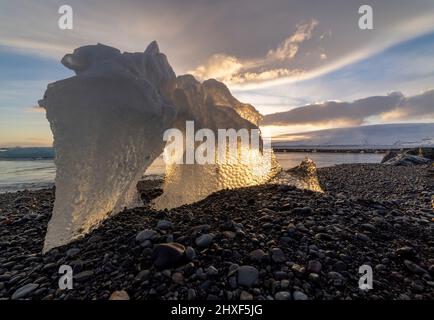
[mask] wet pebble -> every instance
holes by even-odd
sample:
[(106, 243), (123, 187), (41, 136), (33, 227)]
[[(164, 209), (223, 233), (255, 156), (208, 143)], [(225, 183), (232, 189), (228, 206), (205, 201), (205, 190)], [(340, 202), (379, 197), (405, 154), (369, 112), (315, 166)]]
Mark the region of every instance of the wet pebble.
[(185, 256), (185, 248), (182, 244), (176, 243), (165, 243), (163, 244), (156, 245), (153, 251), (154, 264), (157, 269), (163, 269), (177, 266), (179, 264), (184, 260)]
[(203, 234), (196, 238), (195, 242), (198, 247), (203, 248), (210, 246), (213, 240), (213, 236), (210, 234)]

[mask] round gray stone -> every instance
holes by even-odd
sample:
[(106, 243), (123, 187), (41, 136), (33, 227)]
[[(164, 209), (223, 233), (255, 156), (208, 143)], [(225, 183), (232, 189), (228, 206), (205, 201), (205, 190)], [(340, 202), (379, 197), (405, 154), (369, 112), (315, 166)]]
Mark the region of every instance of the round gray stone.
[(276, 293), (274, 298), (277, 300), (290, 300), (291, 298), (291, 293), (287, 291), (281, 291)]
[(157, 232), (151, 229), (147, 229), (140, 231), (136, 236), (136, 241), (139, 242), (143, 242), (147, 240), (152, 240), (156, 238), (157, 234)]
[(246, 265), (244, 266), (239, 267), (237, 277), (238, 284), (243, 286), (250, 287), (254, 285), (257, 281), (259, 276), (259, 272), (255, 267)]
[(203, 248), (207, 247), (212, 243), (213, 237), (211, 234), (202, 234), (202, 235), (197, 238), (196, 238), (195, 242), (197, 246)]
[(173, 227), (173, 223), (167, 220), (159, 220), (157, 224), (157, 229), (165, 230), (169, 229)]
[(12, 296), (12, 300), (21, 299), (26, 297), (29, 295), (39, 287), (39, 284), (29, 283), (20, 288), (16, 290)]
[(294, 291), (293, 296), (294, 300), (308, 300), (308, 299), (307, 295), (300, 291)]

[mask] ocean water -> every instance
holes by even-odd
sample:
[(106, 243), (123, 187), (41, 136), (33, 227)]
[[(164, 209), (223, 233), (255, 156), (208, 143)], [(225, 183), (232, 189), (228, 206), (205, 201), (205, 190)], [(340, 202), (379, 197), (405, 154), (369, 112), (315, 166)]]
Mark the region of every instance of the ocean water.
[[(10, 160), (0, 160), (0, 193), (11, 192), (27, 189), (38, 189), (50, 187), (54, 185), (55, 169), (54, 161), (52, 159), (42, 160), (30, 160), (12, 159)], [(362, 154), (356, 153), (335, 153), (321, 152), (315, 153), (293, 152), (276, 153), (276, 157), (283, 168), (288, 169), (298, 165), (306, 156), (316, 162), (318, 168), (332, 166), (337, 164), (354, 163), (379, 163), (384, 154), (378, 154), (366, 153)], [(158, 157), (144, 174), (150, 178), (164, 174), (165, 165), (162, 157)]]
[(0, 160), (0, 193), (9, 192), (13, 192), (26, 189), (39, 189), (54, 186), (55, 168), (52, 158), (47, 160)]
[(310, 152), (294, 152), (280, 153), (280, 152), (276, 154), (277, 159), (281, 165), (284, 169), (288, 169), (296, 166), (307, 157), (313, 160), (316, 164), (318, 168), (325, 167), (329, 167), (338, 164), (365, 163), (380, 163), (385, 154), (379, 153), (378, 154), (372, 153), (346, 153), (324, 152), (318, 152), (314, 153)]

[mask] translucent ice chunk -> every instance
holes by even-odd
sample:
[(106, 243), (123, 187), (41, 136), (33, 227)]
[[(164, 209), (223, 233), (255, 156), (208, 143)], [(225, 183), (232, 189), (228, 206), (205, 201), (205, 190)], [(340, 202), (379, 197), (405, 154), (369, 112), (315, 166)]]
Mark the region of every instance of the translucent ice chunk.
[[(250, 132), (258, 129), (257, 125), (261, 117), (254, 107), (240, 102), (232, 96), (225, 85), (215, 80), (210, 80), (200, 83), (189, 75), (176, 77), (165, 56), (159, 50), (157, 43), (153, 41), (143, 53), (122, 53), (117, 49), (102, 45), (84, 46), (63, 57), (62, 64), (75, 71), (76, 76), (50, 84), (40, 105), (44, 107), (53, 132), (57, 171), (56, 180), (56, 195), (52, 217), (49, 223), (44, 246), (44, 252), (82, 236), (110, 215), (138, 204), (137, 183), (146, 169), (162, 152), (165, 145), (163, 135), (166, 129), (177, 128), (184, 133), (186, 121), (193, 120), (196, 130), (207, 128), (216, 133), (220, 129), (246, 129)], [(198, 164), (168, 165), (162, 195), (153, 202), (155, 208), (170, 208), (197, 201), (216, 191), (226, 188), (236, 188), (264, 183), (276, 176), (280, 168), (271, 150), (241, 145), (239, 151), (248, 157), (248, 162), (218, 162), (204, 165)]]
[(175, 107), (164, 97), (173, 90), (175, 75), (163, 54), (159, 53), (157, 43), (152, 43), (144, 53), (122, 54), (116, 49), (101, 45), (81, 47), (72, 54), (64, 56), (62, 63), (76, 72), (77, 76), (50, 84), (40, 105), (44, 107), (53, 132), (57, 171), (55, 183), (56, 190), (53, 214), (49, 223), (44, 247), (44, 251), (69, 242), (87, 232), (112, 213), (116, 213), (126, 207), (136, 206), (138, 200), (136, 186), (143, 173), (156, 157), (160, 155), (164, 147), (162, 134), (171, 124), (176, 114)]
[(318, 179), (316, 165), (312, 160), (306, 157), (299, 165), (293, 168), (287, 170), (283, 170), (272, 179), (269, 183), (276, 184), (287, 185), (294, 186), (300, 189), (306, 189), (318, 192), (323, 192), (320, 184)]

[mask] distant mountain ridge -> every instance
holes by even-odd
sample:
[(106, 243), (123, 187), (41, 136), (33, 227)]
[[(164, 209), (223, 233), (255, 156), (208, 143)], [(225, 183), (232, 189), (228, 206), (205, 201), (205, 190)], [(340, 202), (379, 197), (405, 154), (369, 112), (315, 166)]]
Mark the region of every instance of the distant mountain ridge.
[(404, 124), (387, 124), (352, 127), (330, 129), (300, 133), (281, 135), (273, 138), (273, 147), (283, 146), (293, 147), (302, 146), (359, 146), (406, 147), (417, 147), (421, 146), (430, 147), (434, 147), (434, 123), (406, 123)]

